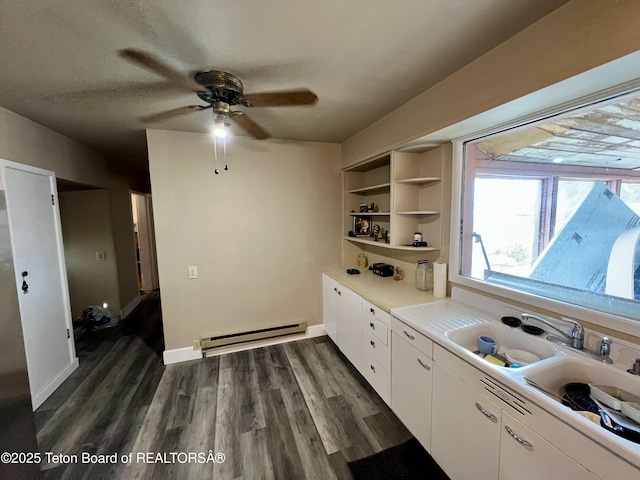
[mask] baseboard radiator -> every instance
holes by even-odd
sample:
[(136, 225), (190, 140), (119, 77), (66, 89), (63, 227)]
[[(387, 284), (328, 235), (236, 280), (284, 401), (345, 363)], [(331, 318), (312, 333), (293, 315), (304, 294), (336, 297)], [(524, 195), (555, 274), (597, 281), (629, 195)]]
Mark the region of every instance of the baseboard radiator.
[(217, 336), (205, 337), (200, 340), (203, 356), (209, 351), (222, 347), (226, 347), (280, 337), (303, 334), (307, 332), (307, 322), (289, 324), (263, 328), (259, 329), (228, 334)]

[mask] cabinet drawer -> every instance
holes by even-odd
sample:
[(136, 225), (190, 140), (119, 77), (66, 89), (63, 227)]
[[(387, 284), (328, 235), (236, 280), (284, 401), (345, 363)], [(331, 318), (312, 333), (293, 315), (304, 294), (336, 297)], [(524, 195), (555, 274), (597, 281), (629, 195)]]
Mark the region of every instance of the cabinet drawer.
[(388, 346), (383, 344), (377, 337), (375, 337), (366, 331), (363, 331), (363, 352), (366, 363), (371, 359), (376, 362), (389, 372), (390, 362), (390, 350)]
[(369, 361), (365, 358), (365, 362), (363, 366), (363, 372), (365, 378), (387, 405), (390, 404), (390, 373), (374, 360), (368, 359)]
[(430, 358), (433, 358), (433, 341), (416, 330), (397, 319), (392, 317), (392, 331), (412, 345)]
[(381, 341), (384, 345), (388, 345), (388, 337), (389, 335), (388, 326), (375, 316), (367, 315), (363, 312), (362, 318), (363, 322), (363, 328), (365, 332), (369, 333), (374, 336)]
[(390, 325), (391, 317), (389, 313), (385, 311), (381, 308), (368, 301), (363, 299), (362, 302), (363, 318), (375, 317), (387, 325)]

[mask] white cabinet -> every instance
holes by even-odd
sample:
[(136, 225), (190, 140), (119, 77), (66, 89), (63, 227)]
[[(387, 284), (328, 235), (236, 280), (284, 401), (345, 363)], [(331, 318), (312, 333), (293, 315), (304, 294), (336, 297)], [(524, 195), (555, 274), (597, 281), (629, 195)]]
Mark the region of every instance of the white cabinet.
[[(566, 480), (595, 480), (599, 478), (593, 471), (569, 456), (549, 441), (549, 437), (561, 431), (565, 425), (538, 407), (506, 389), (493, 379), (437, 345), (434, 350), (432, 421), (432, 456), (452, 479), (493, 478), (503, 480), (538, 479), (556, 478)], [(584, 450), (592, 449), (595, 444), (573, 430), (569, 442), (560, 446), (581, 445)], [(606, 462), (605, 452), (600, 448), (592, 451), (591, 455)], [(625, 472), (624, 476), (611, 476), (602, 478), (629, 478)]]
[(326, 274), (322, 274), (323, 302), (323, 323), (324, 329), (328, 336), (337, 344), (337, 319), (336, 304), (338, 296), (338, 289), (342, 287), (340, 284)]
[(502, 415), (502, 428), (500, 444), (500, 461), (499, 480), (535, 480), (556, 478), (563, 479), (597, 480), (596, 476), (521, 423), (503, 410)]
[(363, 299), (362, 304), (362, 348), (363, 352), (362, 373), (367, 380), (386, 403), (390, 404), (390, 348), (389, 344), (390, 314), (377, 306)]
[(362, 339), (361, 316), (361, 297), (343, 286), (339, 289), (336, 305), (337, 331), (337, 344), (339, 348), (344, 354), (359, 371), (362, 371)]
[(358, 370), (362, 372), (362, 337), (361, 314), (361, 297), (355, 293), (324, 274), (323, 275), (323, 320), (325, 329), (341, 351)]
[(435, 363), (433, 369), (432, 440), (431, 455), (451, 479), (497, 479), (499, 470), (500, 428), (501, 408), (447, 370), (440, 363)]
[(430, 450), (431, 446), (431, 414), (432, 392), (432, 373), (431, 344), (427, 351), (418, 350), (415, 340), (422, 336), (422, 343), (430, 344), (431, 341), (406, 326), (398, 325), (400, 329), (396, 328), (395, 318), (392, 322), (391, 347), (391, 406), (393, 411), (408, 429), (420, 442), (425, 449)]

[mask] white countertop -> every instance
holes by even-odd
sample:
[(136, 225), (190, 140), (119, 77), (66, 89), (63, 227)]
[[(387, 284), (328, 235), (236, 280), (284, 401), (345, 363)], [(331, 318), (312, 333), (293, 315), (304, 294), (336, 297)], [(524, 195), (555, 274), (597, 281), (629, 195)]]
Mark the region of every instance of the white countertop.
[[(487, 312), (475, 309), (447, 298), (428, 303), (406, 307), (392, 307), (390, 314), (422, 333), (444, 348), (509, 388), (525, 396), (540, 407), (617, 455), (638, 467), (640, 463), (640, 445), (613, 434), (595, 424), (526, 383), (523, 378), (528, 368), (508, 369), (484, 361), (481, 357), (454, 343), (446, 337), (446, 332), (470, 325), (486, 322), (492, 322), (502, 325), (500, 321)], [(580, 355), (558, 346), (562, 355), (580, 357)]]
[(323, 267), (323, 272), (354, 292), (388, 312), (393, 308), (403, 306), (421, 304), (438, 300), (433, 295), (432, 291), (427, 292), (416, 289), (414, 285), (406, 281), (396, 281), (391, 277), (382, 277), (374, 274), (366, 268), (359, 268), (361, 274), (351, 275), (346, 273), (346, 268), (338, 266)]

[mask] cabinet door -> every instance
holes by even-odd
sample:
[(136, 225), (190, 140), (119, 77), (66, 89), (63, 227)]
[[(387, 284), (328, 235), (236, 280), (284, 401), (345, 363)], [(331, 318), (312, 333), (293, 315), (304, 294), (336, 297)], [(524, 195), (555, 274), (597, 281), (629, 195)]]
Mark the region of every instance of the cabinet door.
[(362, 346), (361, 305), (361, 297), (345, 287), (340, 285), (338, 289), (338, 295), (336, 303), (337, 321), (337, 345), (342, 352), (357, 369), (362, 373)]
[(337, 323), (336, 300), (338, 296), (338, 290), (339, 284), (329, 276), (323, 273), (322, 276), (323, 300), (323, 324), (325, 331), (330, 338), (337, 344)]
[(431, 452), (433, 457), (450, 478), (457, 480), (468, 479), (498, 479), (498, 473), (500, 438), (500, 423), (501, 409), (439, 364), (434, 361), (433, 386)]
[(424, 354), (404, 340), (395, 333), (391, 334), (391, 354), (392, 358), (391, 365), (392, 369), (391, 376), (391, 407), (394, 412), (411, 432), (420, 442), (425, 449), (430, 450), (431, 442), (431, 413), (432, 391), (432, 361), (430, 357)]
[(533, 480), (557, 478), (565, 480), (597, 480), (597, 477), (518, 421), (503, 410), (502, 417), (502, 424), (500, 458), (500, 480)]

